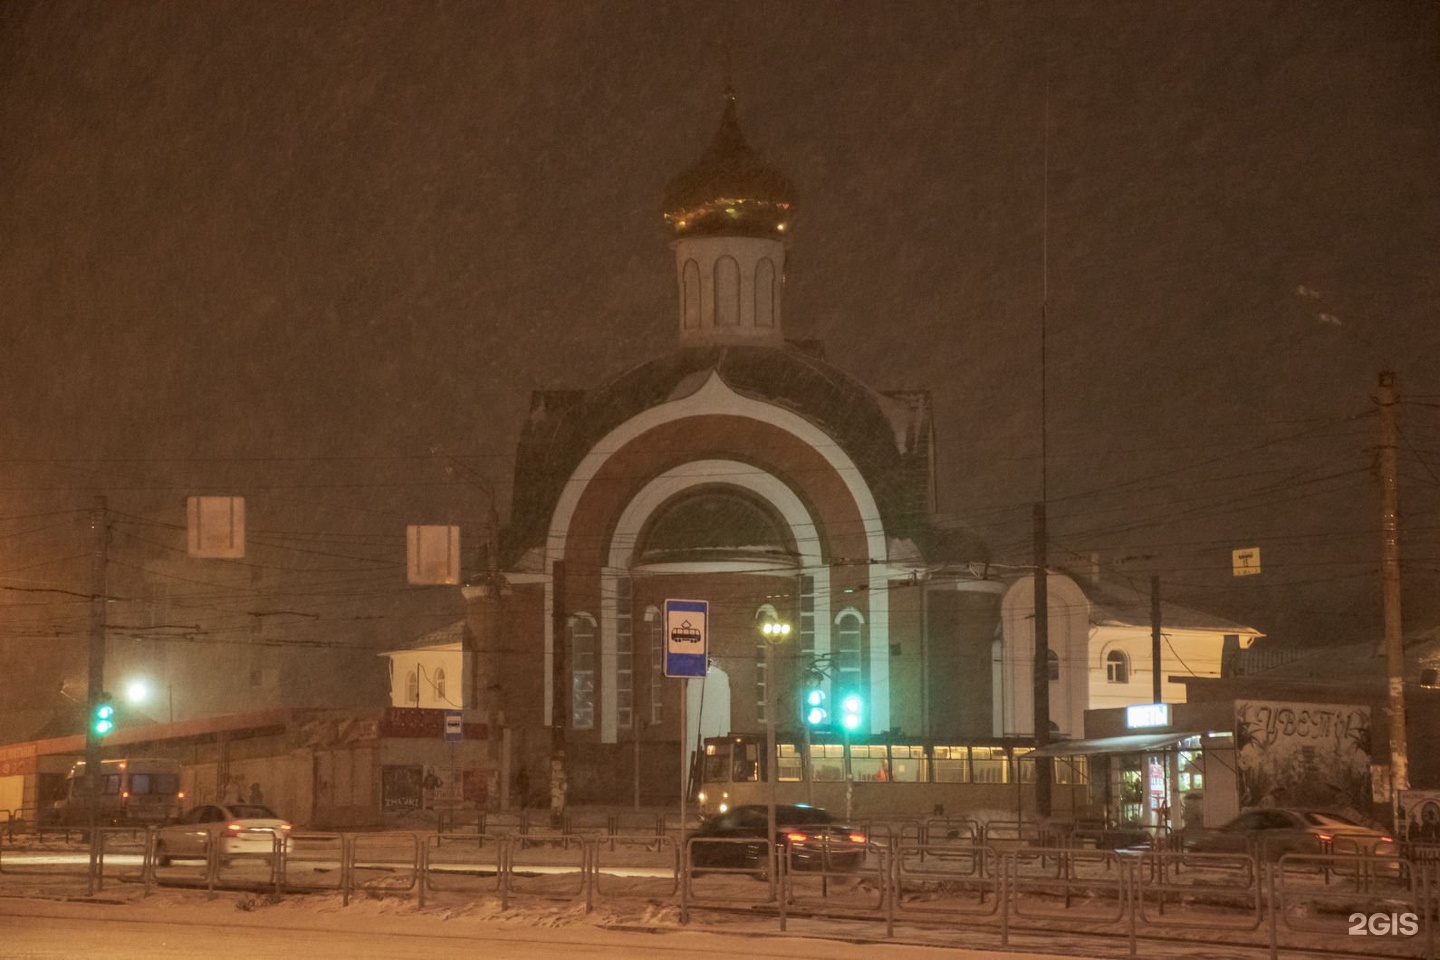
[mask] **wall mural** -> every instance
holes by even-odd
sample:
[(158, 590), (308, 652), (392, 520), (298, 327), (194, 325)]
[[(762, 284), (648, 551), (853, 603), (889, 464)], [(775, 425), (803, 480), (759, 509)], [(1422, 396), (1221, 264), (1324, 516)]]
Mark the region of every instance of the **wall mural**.
[(1308, 807), (1342, 812), (1367, 810), (1370, 799), (1370, 719), (1368, 707), (1351, 705), (1252, 701), (1236, 701), (1237, 779), (1240, 807)]

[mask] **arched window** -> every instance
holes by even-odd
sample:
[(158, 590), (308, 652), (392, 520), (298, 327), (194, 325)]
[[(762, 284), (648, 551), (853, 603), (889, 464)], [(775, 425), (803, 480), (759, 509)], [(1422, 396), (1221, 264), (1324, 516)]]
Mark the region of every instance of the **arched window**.
[(405, 705), (419, 707), (419, 677), (416, 669), (412, 669), (407, 672), (406, 683)]
[(769, 258), (762, 258), (757, 265), (754, 290), (755, 306), (755, 325), (760, 328), (772, 328), (774, 324), (774, 285), (775, 269)]
[(700, 321), (700, 278), (698, 266), (694, 260), (687, 260), (682, 271), (682, 327), (686, 329), (698, 328)]
[(715, 325), (720, 326), (737, 326), (740, 320), (740, 276), (738, 264), (732, 257), (724, 256), (717, 260), (714, 268), (715, 278), (714, 290), (715, 302)]
[(1122, 650), (1110, 650), (1106, 656), (1106, 673), (1108, 682), (1122, 684), (1128, 683), (1130, 668), (1128, 656)]
[(1048, 679), (1052, 682), (1060, 680), (1060, 661), (1057, 653), (1052, 649), (1048, 651)]
[(437, 667), (434, 673), (434, 681), (435, 695), (437, 700), (443, 701), (447, 700), (446, 679), (446, 675), (443, 667)]
[(572, 692), (571, 723), (575, 729), (589, 729), (595, 726), (595, 694), (596, 620), (588, 613), (576, 613), (568, 621), (571, 660)]
[(834, 673), (834, 696), (838, 702), (839, 697), (848, 692), (866, 693), (865, 622), (858, 610), (848, 608), (837, 615), (835, 622), (836, 626), (833, 649)]
[(650, 663), (650, 720), (651, 724), (660, 723), (663, 719), (663, 697), (664, 687), (663, 664), (663, 627), (659, 608), (650, 605), (645, 613), (649, 639)]

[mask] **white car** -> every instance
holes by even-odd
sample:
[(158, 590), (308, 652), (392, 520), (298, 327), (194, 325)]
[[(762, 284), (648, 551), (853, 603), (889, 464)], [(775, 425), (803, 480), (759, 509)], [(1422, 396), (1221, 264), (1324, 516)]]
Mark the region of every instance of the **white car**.
[(205, 859), (212, 844), (217, 858), (223, 862), (235, 857), (269, 857), (275, 852), (278, 844), (288, 852), (292, 825), (278, 816), (266, 806), (246, 802), (226, 805), (201, 805), (193, 809), (176, 823), (160, 828), (156, 834), (155, 860), (158, 866), (168, 866), (173, 859)]

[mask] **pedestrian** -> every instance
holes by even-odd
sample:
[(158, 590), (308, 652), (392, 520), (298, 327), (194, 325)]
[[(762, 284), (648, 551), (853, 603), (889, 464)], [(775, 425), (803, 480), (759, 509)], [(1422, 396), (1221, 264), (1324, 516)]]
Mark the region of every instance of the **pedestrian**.
[(259, 783), (256, 782), (251, 784), (248, 799), (249, 803), (259, 805), (264, 805), (265, 799)]

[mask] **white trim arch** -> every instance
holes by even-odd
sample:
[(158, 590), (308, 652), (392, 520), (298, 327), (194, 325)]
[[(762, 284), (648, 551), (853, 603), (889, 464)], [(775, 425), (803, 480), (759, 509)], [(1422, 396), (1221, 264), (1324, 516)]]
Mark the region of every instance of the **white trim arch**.
[[(858, 467), (832, 438), (812, 422), (788, 409), (735, 393), (713, 370), (700, 388), (689, 395), (649, 408), (626, 421), (597, 442), (576, 467), (557, 499), (545, 545), (546, 571), (554, 560), (566, 558), (570, 525), (585, 491), (612, 456), (653, 429), (692, 417), (719, 415), (750, 419), (787, 433), (816, 453), (840, 478), (861, 520), (867, 548), (870, 639), (874, 646), (888, 653), (888, 551), (885, 530), (877, 504)], [(796, 505), (808, 526), (801, 532), (791, 528), (803, 566), (816, 575), (817, 623), (816, 653), (828, 652), (828, 636), (823, 650), (819, 627), (829, 621), (820, 617), (819, 600), (829, 595), (829, 575), (823, 561), (813, 519), (798, 498), (783, 482), (753, 465), (721, 460), (692, 462), (696, 464), (729, 464), (720, 480), (766, 497), (788, 520), (796, 512), (766, 495), (768, 491)], [(544, 716), (552, 717), (554, 647), (553, 624), (553, 582), (545, 583), (544, 658), (546, 666)], [(889, 729), (888, 657), (873, 665), (872, 733)], [(653, 499), (652, 486), (663, 478), (681, 474), (690, 478), (690, 483), (673, 486), (655, 505), (687, 486), (699, 484), (684, 471), (693, 464), (684, 464), (651, 481), (627, 506), (623, 516), (633, 519), (636, 501)], [(631, 532), (625, 563), (615, 563), (615, 544), (624, 545), (619, 526), (612, 542), (610, 567), (627, 569), (638, 525)], [(713, 474), (702, 482), (716, 483)], [(764, 490), (745, 485), (747, 480)]]

